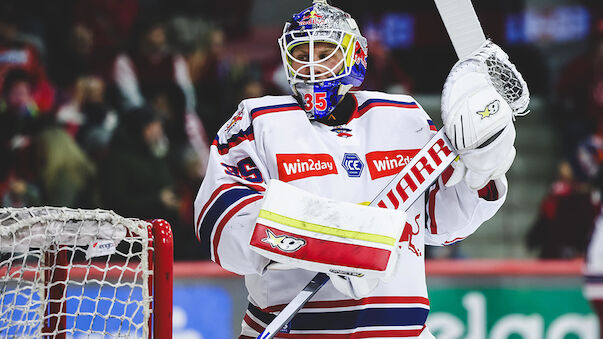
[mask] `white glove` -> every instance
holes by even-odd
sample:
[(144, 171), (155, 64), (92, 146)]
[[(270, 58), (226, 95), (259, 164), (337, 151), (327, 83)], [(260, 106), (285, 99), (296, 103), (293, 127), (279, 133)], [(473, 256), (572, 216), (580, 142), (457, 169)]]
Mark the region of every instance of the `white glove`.
[(339, 291), (344, 294), (357, 300), (370, 295), (370, 294), (378, 285), (380, 279), (376, 278), (364, 277), (350, 277), (333, 274), (328, 274), (334, 287)]
[(489, 41), (468, 57), (457, 62), (448, 76), (442, 94), (442, 118), (446, 134), (457, 150), (459, 157), (453, 164), (454, 171), (446, 185), (452, 186), (464, 179), (469, 187), (476, 190), (485, 186), (489, 181), (500, 177), (508, 171), (514, 159), (516, 151), (514, 147), (515, 133), (513, 122), (515, 116), (524, 115), (529, 101), (529, 93), (525, 82), (513, 64), (509, 62), (508, 56), (496, 45)]
[(505, 127), (500, 135), (489, 144), (482, 148), (475, 149), (459, 155), (460, 160), (455, 160), (452, 164), (454, 172), (446, 183), (448, 187), (455, 185), (464, 179), (469, 188), (477, 191), (487, 185), (489, 181), (502, 177), (508, 171), (512, 164), (516, 154), (516, 150), (513, 145), (515, 138), (515, 126), (511, 123)]

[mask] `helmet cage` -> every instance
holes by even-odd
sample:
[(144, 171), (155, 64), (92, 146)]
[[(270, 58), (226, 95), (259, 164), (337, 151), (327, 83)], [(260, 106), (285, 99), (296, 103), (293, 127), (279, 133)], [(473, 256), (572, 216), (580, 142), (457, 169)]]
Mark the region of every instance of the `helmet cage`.
[[(282, 35), (278, 40), (286, 76), (294, 96), (306, 112), (310, 119), (318, 119), (326, 116), (331, 113), (344, 96), (351, 88), (360, 86), (363, 82), (367, 66), (366, 62), (368, 51), (366, 39), (360, 34), (357, 24), (348, 14), (337, 8), (320, 1), (314, 1), (313, 6), (308, 8), (293, 16), (292, 20), (285, 24)], [(304, 44), (308, 45), (308, 60), (300, 60), (294, 57), (292, 53), (296, 47)], [(317, 43), (325, 43), (332, 44), (335, 48), (326, 56), (315, 56)], [(332, 58), (342, 58), (333, 63)]]
[[(283, 64), (286, 70), (287, 79), (292, 86), (296, 83), (302, 82), (309, 83), (314, 83), (339, 79), (344, 78), (352, 73), (352, 68), (354, 65), (353, 55), (354, 56), (355, 37), (351, 34), (339, 29), (326, 30), (324, 29), (310, 29), (308, 30), (287, 32), (279, 39), (279, 43), (282, 54)], [(333, 44), (335, 47), (328, 56), (315, 61), (314, 49), (317, 42)], [(305, 61), (295, 58), (292, 53), (293, 49), (303, 44), (308, 44), (308, 56), (309, 60)], [(337, 57), (338, 52), (340, 52), (341, 58), (338, 62), (329, 68), (325, 63), (329, 59)], [(300, 66), (296, 69), (293, 66), (293, 62)]]

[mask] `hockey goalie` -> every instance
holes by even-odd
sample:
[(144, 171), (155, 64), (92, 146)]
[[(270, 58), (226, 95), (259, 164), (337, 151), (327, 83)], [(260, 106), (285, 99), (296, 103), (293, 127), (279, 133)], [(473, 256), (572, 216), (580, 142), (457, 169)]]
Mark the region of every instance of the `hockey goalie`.
[(212, 145), (209, 168), (195, 202), (196, 235), (215, 262), (228, 270), (244, 276), (249, 295), (249, 306), (242, 322), (241, 338), (256, 338), (272, 320), (319, 271), (329, 274), (330, 279), (275, 337), (292, 338), (433, 338), (425, 324), (430, 307), (426, 285), (424, 257), (425, 245), (444, 246), (453, 244), (472, 234), (501, 207), (507, 194), (506, 173), (515, 158), (515, 137), (514, 116), (527, 110), (529, 96), (525, 83), (504, 52), (488, 40), (475, 52), (454, 65), (445, 83), (442, 98), (443, 129), (460, 156), (407, 210), (366, 206), (437, 132), (432, 120), (413, 96), (358, 90), (366, 72), (369, 51), (366, 40), (350, 15), (322, 0), (296, 14), (287, 22), (278, 41), (292, 95), (272, 96), (243, 100), (232, 117), (219, 131)]

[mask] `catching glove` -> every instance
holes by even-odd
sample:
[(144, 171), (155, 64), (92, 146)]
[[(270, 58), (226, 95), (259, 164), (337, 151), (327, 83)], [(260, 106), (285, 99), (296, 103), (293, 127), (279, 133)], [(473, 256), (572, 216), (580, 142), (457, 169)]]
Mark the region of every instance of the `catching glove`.
[(447, 136), (458, 151), (459, 159), (453, 163), (454, 172), (445, 185), (452, 186), (464, 179), (469, 187), (476, 190), (485, 186), (489, 181), (503, 176), (511, 166), (516, 153), (514, 146), (515, 130), (513, 122), (516, 116), (525, 115), (529, 101), (529, 92), (526, 84), (521, 75), (509, 60), (507, 54), (491, 41), (486, 41), (483, 46), (471, 55), (457, 62), (450, 72), (445, 83), (442, 95), (442, 119)]

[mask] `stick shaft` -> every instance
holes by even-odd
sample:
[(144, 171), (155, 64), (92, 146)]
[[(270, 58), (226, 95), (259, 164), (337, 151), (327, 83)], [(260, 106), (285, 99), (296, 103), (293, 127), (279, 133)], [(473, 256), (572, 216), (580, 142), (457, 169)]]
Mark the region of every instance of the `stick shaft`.
[(309, 300), (329, 279), (328, 275), (324, 273), (318, 273), (304, 288), (273, 320), (260, 335), (257, 339), (272, 339), (298, 312)]
[(444, 24), (457, 55), (461, 59), (478, 49), (486, 39), (482, 28), (472, 4), (470, 0), (434, 0), (439, 13)]

